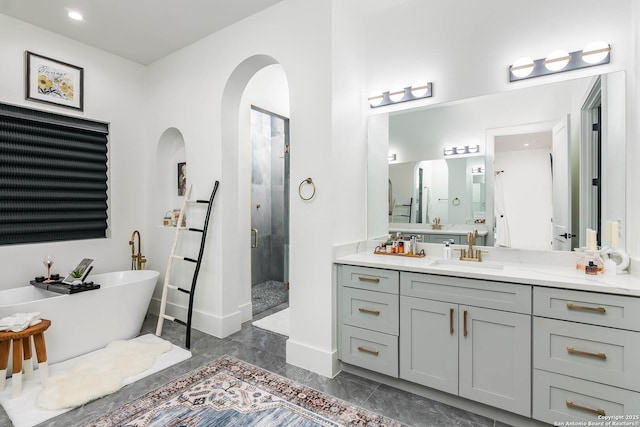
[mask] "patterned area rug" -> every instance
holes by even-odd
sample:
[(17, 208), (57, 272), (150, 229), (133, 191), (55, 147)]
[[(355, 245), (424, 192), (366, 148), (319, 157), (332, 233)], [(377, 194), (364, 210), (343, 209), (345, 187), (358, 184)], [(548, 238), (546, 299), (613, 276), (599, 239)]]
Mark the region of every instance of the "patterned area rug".
[(229, 356), (224, 356), (127, 404), (87, 425), (98, 427), (129, 426), (172, 426), (181, 427), (214, 426), (236, 427), (245, 426), (293, 426), (297, 427), (318, 426), (349, 426), (388, 427), (403, 426), (398, 422), (368, 411)]

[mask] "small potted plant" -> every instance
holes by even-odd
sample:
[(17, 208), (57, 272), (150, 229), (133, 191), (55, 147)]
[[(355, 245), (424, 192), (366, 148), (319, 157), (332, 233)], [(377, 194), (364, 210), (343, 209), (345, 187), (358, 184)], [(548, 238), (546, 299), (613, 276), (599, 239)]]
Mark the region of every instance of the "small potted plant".
[(71, 273), (72, 276), (77, 279), (81, 279), (82, 277), (82, 273), (83, 273), (82, 269), (77, 268), (79, 269), (74, 269)]

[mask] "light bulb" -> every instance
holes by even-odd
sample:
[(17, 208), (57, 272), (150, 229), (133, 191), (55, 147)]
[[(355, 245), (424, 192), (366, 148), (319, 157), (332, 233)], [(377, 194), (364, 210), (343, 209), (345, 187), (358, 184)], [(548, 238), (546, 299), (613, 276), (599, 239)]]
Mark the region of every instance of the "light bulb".
[(563, 50), (554, 50), (546, 56), (545, 62), (545, 66), (548, 70), (553, 71), (559, 71), (563, 69), (568, 63), (570, 58), (569, 54)]
[(609, 44), (603, 41), (597, 41), (589, 44), (582, 50), (581, 55), (583, 61), (589, 64), (594, 64), (598, 63), (602, 61), (609, 55), (610, 49)]
[(389, 97), (393, 102), (397, 102), (401, 101), (404, 97), (405, 93), (404, 88), (403, 88), (399, 86), (394, 86), (389, 92)]
[(523, 78), (529, 76), (533, 71), (535, 66), (534, 62), (531, 58), (523, 57), (515, 61), (510, 70), (513, 75), (518, 78)]
[(424, 81), (418, 81), (411, 86), (411, 93), (414, 97), (419, 98), (421, 98), (428, 94), (428, 84)]

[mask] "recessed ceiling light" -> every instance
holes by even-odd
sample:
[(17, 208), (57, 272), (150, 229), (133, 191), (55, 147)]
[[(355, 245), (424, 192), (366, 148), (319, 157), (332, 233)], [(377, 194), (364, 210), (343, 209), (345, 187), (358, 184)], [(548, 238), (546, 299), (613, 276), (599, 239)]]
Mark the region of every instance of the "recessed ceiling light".
[(81, 13), (72, 10), (68, 12), (68, 17), (74, 20), (79, 21), (83, 20), (83, 16)]

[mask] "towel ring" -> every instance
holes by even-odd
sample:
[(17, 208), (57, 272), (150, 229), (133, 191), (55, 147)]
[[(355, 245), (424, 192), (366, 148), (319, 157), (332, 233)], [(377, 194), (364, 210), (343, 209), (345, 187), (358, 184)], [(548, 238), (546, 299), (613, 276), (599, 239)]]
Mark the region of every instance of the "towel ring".
[(452, 205), (456, 206), (460, 205), (460, 199), (456, 197), (452, 201)]
[[(308, 201), (312, 199), (314, 197), (316, 192), (316, 188), (314, 183), (311, 177), (308, 177), (301, 182), (299, 186), (299, 195), (302, 200)], [(312, 194), (308, 197), (304, 197), (302, 194), (302, 188), (304, 184), (309, 184), (311, 185), (313, 189)]]

